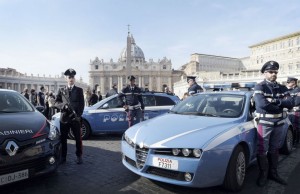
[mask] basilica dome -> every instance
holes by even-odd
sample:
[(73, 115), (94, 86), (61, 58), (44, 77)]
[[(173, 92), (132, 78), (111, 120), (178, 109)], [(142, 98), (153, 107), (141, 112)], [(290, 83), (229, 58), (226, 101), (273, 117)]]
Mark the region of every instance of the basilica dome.
[[(131, 36), (131, 56), (132, 61), (137, 62), (144, 62), (145, 60), (144, 54), (142, 50), (139, 46), (137, 46), (134, 39), (132, 35)], [(120, 61), (122, 62), (126, 62), (127, 54), (127, 47), (125, 47), (122, 51), (120, 57)]]

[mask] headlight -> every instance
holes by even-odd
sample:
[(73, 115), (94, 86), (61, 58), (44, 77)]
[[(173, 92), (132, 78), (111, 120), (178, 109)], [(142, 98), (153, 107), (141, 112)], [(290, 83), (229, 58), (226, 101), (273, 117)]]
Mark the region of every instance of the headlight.
[(50, 140), (54, 140), (58, 139), (59, 135), (58, 137), (58, 131), (56, 127), (55, 125), (54, 127), (54, 125), (50, 123), (50, 129), (48, 137)]
[(125, 141), (132, 147), (134, 147), (134, 144), (132, 140), (125, 134), (124, 137)]
[(196, 157), (200, 157), (202, 153), (203, 152), (199, 149), (193, 149), (193, 155)]
[(183, 151), (182, 152), (184, 156), (189, 156), (189, 155), (191, 152), (189, 149), (185, 148), (181, 150)]
[(172, 149), (172, 151), (173, 155), (177, 156), (180, 152), (180, 149), (176, 148)]

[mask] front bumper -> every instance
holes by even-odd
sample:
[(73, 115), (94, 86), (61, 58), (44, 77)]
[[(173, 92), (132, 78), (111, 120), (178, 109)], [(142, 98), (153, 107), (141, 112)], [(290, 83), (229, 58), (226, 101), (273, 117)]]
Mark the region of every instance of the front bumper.
[[(3, 148), (3, 145), (1, 145), (0, 154), (0, 176), (2, 180), (0, 178), (0, 186), (14, 182), (16, 181), (4, 180), (7, 179), (11, 179), (6, 175), (13, 173), (21, 171), (27, 171), (29, 176), (25, 179), (35, 177), (52, 172), (56, 170), (59, 164), (61, 153), (61, 145), (59, 140), (52, 141), (46, 138), (42, 137), (41, 138), (37, 138), (33, 140), (29, 140), (25, 142), (21, 143), (17, 142), (21, 145), (17, 153), (13, 156), (9, 156)], [(5, 145), (5, 143), (10, 140), (5, 140), (3, 144)]]
[[(144, 177), (162, 182), (183, 186), (190, 187), (198, 187), (198, 188), (214, 186), (222, 184), (226, 170), (227, 163), (222, 164), (223, 161), (213, 157), (222, 157), (227, 153), (204, 152), (200, 158), (195, 158), (179, 157), (167, 155), (162, 155), (154, 154), (153, 149), (146, 150), (147, 154), (141, 157), (145, 158), (145, 162), (141, 164), (138, 158), (139, 153), (137, 153), (136, 148), (131, 147), (124, 139), (121, 144), (122, 148), (122, 161), (123, 165), (133, 172), (139, 175)], [(178, 162), (178, 169), (166, 169), (158, 167), (155, 161), (158, 157), (164, 160), (170, 160)], [(184, 178), (187, 172), (191, 175), (192, 179), (188, 181)]]

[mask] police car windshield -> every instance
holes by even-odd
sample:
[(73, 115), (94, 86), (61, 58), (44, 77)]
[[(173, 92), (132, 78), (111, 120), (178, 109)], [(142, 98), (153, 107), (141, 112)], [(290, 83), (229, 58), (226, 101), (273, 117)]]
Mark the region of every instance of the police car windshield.
[(20, 94), (16, 92), (6, 91), (0, 91), (0, 113), (6, 113), (25, 112), (30, 112), (34, 111), (34, 109), (30, 103)]
[(203, 94), (205, 93), (199, 95), (191, 96), (176, 105), (170, 112), (171, 113), (181, 114), (186, 115), (209, 116), (210, 117), (228, 117), (233, 118), (241, 116), (244, 108), (245, 96), (241, 95), (229, 94), (218, 93), (212, 94)]

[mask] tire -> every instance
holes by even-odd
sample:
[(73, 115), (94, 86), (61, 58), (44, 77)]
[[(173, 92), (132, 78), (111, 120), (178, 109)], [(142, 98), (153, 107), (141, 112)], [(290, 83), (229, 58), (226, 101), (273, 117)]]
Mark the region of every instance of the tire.
[[(90, 127), (87, 121), (83, 120), (82, 121), (82, 127), (81, 125), (82, 134), (81, 132), (82, 140), (85, 140), (89, 138), (91, 131)], [(70, 139), (75, 139), (74, 135), (71, 129), (68, 135)]]
[(293, 131), (289, 128), (287, 131), (286, 137), (285, 137), (283, 145), (280, 150), (281, 153), (287, 155), (289, 155), (292, 151), (294, 142), (294, 138)]
[(246, 172), (246, 166), (247, 164), (246, 159), (246, 155), (244, 150), (242, 146), (240, 145), (238, 145), (234, 150), (231, 156), (227, 169), (223, 184), (223, 187), (227, 190), (231, 191), (236, 192), (241, 190), (244, 184)]

